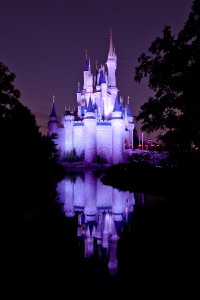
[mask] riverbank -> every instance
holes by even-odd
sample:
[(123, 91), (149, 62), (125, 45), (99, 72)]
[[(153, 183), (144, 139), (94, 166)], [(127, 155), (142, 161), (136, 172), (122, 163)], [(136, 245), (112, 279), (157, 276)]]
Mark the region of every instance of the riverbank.
[(67, 171), (77, 171), (94, 170), (107, 170), (109, 166), (108, 164), (89, 163), (84, 161), (80, 161), (82, 162), (62, 162), (61, 164), (65, 169)]
[(175, 166), (171, 167), (158, 167), (153, 165), (146, 162), (135, 162), (133, 163), (123, 164), (119, 164), (111, 167), (106, 170), (105, 175), (101, 179), (102, 182), (107, 185), (110, 185), (121, 190), (128, 190), (134, 192), (141, 192), (155, 195), (168, 196), (189, 193), (195, 193), (198, 186), (196, 172), (190, 167), (179, 167)]

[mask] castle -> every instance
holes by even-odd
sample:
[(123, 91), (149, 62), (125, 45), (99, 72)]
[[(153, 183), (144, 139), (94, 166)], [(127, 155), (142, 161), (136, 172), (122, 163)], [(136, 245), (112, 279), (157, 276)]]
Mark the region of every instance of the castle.
[(60, 158), (65, 159), (73, 151), (86, 162), (90, 163), (100, 161), (111, 165), (126, 161), (130, 151), (133, 147), (133, 134), (134, 124), (129, 101), (129, 96), (126, 105), (123, 104), (123, 98), (118, 96), (118, 89), (116, 85), (116, 78), (117, 56), (113, 44), (111, 31), (108, 58), (105, 66), (97, 67), (94, 76), (92, 73), (90, 60), (86, 55), (83, 74), (84, 82), (82, 90), (78, 82), (77, 94), (77, 108), (72, 111), (66, 109), (61, 119), (61, 124), (59, 125), (56, 113), (54, 99), (53, 100), (51, 113), (49, 117), (48, 128), (48, 135), (56, 134), (55, 142), (59, 151)]

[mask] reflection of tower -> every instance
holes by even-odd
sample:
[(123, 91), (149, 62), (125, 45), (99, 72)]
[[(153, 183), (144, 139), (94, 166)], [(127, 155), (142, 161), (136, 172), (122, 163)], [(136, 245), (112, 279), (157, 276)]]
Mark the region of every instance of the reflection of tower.
[(91, 224), (88, 224), (85, 237), (84, 238), (85, 248), (85, 252), (84, 250), (85, 257), (92, 257), (94, 254), (94, 240), (95, 230), (93, 226), (95, 224), (92, 224), (92, 231), (90, 227)]
[(118, 236), (117, 239), (112, 236), (109, 243), (109, 258), (108, 267), (110, 271), (111, 275), (113, 275), (117, 273), (118, 269), (117, 251)]
[(118, 191), (117, 189), (113, 189), (113, 200), (112, 213), (115, 214), (122, 215), (124, 212), (125, 207), (124, 206), (124, 199), (123, 194), (124, 196), (123, 192)]
[(94, 177), (91, 172), (86, 172), (85, 175), (85, 210), (84, 210), (86, 218), (86, 221), (91, 221), (96, 219), (97, 208), (96, 207), (96, 196), (95, 198), (96, 181)]
[(103, 220), (103, 215), (100, 213), (99, 215), (97, 227), (96, 231), (97, 245), (101, 245), (102, 243), (102, 237), (103, 225), (102, 218)]
[(74, 185), (74, 197), (73, 201), (74, 207), (75, 210), (80, 209), (84, 209), (85, 203), (85, 183), (81, 177), (79, 176), (77, 176), (76, 181)]
[(112, 205), (112, 192), (113, 188), (111, 186), (105, 185), (99, 180), (101, 179), (97, 179), (96, 197), (96, 205), (98, 209), (107, 211), (107, 210), (111, 209)]
[(102, 247), (104, 248), (108, 248), (109, 244), (109, 238), (111, 234), (111, 226), (112, 220), (111, 213), (104, 213), (103, 218), (103, 230), (102, 243)]
[(129, 193), (126, 200), (125, 205), (125, 220), (126, 224), (129, 224), (130, 222), (131, 214), (132, 214), (134, 210), (135, 200), (134, 194), (132, 195)]
[(111, 274), (113, 275), (117, 273), (118, 269), (117, 251), (117, 245), (119, 237), (118, 237), (114, 221), (113, 222), (113, 218), (112, 220), (111, 227), (111, 236), (109, 242), (109, 256), (108, 267), (110, 271)]
[(96, 233), (96, 227), (97, 216), (96, 199), (95, 195), (96, 181), (94, 177), (91, 172), (87, 172), (85, 175), (85, 195), (86, 197), (84, 213), (85, 211), (85, 220), (87, 228), (86, 232), (85, 243), (85, 256), (88, 257), (92, 256), (94, 253), (94, 237)]
[[(127, 191), (120, 191), (109, 186), (103, 185), (99, 178), (96, 178), (90, 170), (84, 173), (85, 176), (77, 176), (75, 180), (69, 180), (67, 177), (57, 184), (57, 190), (59, 197), (59, 202), (63, 204), (65, 215), (68, 217), (74, 216), (76, 210), (77, 218), (77, 237), (83, 256), (88, 258), (91, 257), (98, 251), (101, 262), (105, 263), (110, 271), (110, 274), (114, 274), (118, 271), (117, 248), (118, 241), (122, 234), (125, 224), (130, 224), (130, 217), (135, 205), (135, 199), (134, 194)], [(136, 196), (136, 201), (138, 200)]]
[(74, 184), (69, 180), (65, 179), (58, 183), (57, 188), (58, 195), (59, 199), (59, 202), (63, 204), (64, 206), (64, 210), (65, 214), (67, 217), (71, 217), (74, 216), (74, 209), (73, 204), (74, 192), (73, 194)]

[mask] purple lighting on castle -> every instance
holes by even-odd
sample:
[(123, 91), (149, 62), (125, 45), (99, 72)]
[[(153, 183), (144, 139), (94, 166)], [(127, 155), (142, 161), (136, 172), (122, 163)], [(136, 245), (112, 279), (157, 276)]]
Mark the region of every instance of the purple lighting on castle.
[(110, 165), (128, 161), (129, 154), (133, 147), (133, 136), (134, 122), (129, 103), (130, 97), (128, 97), (127, 103), (124, 105), (121, 96), (119, 105), (118, 95), (119, 91), (116, 82), (117, 55), (113, 50), (112, 33), (110, 33), (110, 44), (106, 64), (97, 69), (97, 65), (94, 78), (91, 69), (91, 64), (87, 62), (83, 72), (83, 86), (81, 90), (79, 83), (76, 95), (77, 109), (65, 111), (61, 119), (61, 127), (57, 119), (53, 100), (53, 107), (50, 115), (48, 124), (49, 130), (49, 135), (56, 133), (58, 136), (56, 142), (59, 152), (60, 161), (66, 161), (72, 151), (75, 151), (78, 157), (84, 157), (84, 161), (91, 163), (101, 160)]
[(108, 267), (112, 274), (116, 273), (118, 267), (116, 253), (118, 239), (121, 235), (124, 224), (129, 222), (129, 216), (133, 211), (135, 203), (135, 198), (134, 193), (123, 191), (119, 191), (109, 186), (103, 184), (100, 179), (93, 176), (92, 172), (87, 171), (85, 174), (84, 178), (77, 176), (76, 181), (71, 181), (67, 178), (62, 180), (57, 186), (58, 198), (59, 203), (63, 205), (63, 209), (66, 217), (71, 217), (78, 216), (77, 229), (77, 237), (78, 237), (84, 240), (84, 257), (92, 257), (94, 254), (95, 248), (98, 248), (100, 252), (107, 253)]

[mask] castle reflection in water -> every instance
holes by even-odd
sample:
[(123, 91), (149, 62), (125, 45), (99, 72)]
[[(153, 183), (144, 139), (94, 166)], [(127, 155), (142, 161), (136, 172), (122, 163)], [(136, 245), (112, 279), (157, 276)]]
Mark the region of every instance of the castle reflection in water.
[(66, 217), (77, 217), (77, 238), (83, 241), (84, 249), (84, 258), (92, 258), (97, 252), (100, 259), (102, 259), (106, 262), (111, 274), (116, 274), (118, 269), (117, 250), (117, 244), (125, 226), (129, 225), (131, 216), (132, 212), (133, 214), (135, 204), (142, 204), (144, 200), (142, 195), (136, 195), (132, 192), (126, 191), (120, 191), (117, 189), (102, 183), (99, 177), (95, 176), (91, 171), (87, 171), (87, 172), (74, 176), (74, 174), (70, 176), (69, 175), (58, 184), (57, 188), (59, 204), (62, 204), (64, 212)]

